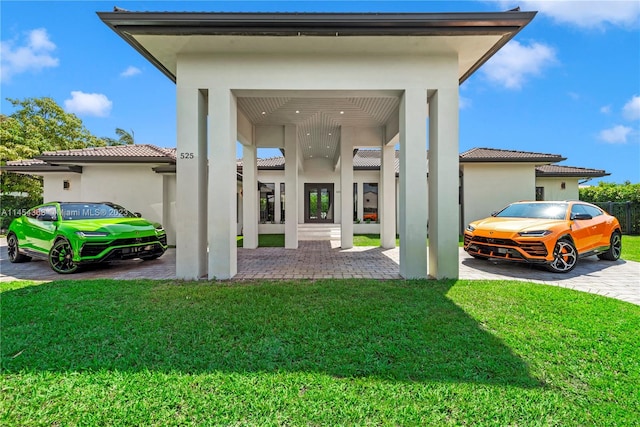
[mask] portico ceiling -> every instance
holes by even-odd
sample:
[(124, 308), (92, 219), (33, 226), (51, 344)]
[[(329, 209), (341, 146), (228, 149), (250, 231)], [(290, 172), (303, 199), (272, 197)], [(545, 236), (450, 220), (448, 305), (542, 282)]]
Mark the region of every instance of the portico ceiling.
[(399, 96), (389, 95), (374, 97), (321, 97), (315, 96), (299, 97), (272, 97), (268, 96), (258, 97), (238, 97), (238, 107), (254, 125), (296, 125), (299, 144), (304, 158), (322, 158), (337, 159), (339, 151), (340, 127), (379, 127), (384, 126), (392, 115), (396, 114), (399, 103)]

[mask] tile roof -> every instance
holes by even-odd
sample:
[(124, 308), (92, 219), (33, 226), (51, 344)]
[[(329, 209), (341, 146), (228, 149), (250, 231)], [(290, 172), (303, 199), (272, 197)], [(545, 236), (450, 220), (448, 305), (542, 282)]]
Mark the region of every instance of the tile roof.
[(465, 152), (460, 155), (460, 161), (463, 162), (539, 162), (552, 163), (562, 161), (567, 159), (560, 155), (554, 154), (509, 150), (487, 148), (474, 148)]
[(26, 166), (43, 165), (47, 164), (47, 163), (39, 159), (23, 159), (21, 160), (8, 161), (7, 160), (6, 165), (11, 166)]
[(611, 175), (604, 170), (558, 165), (544, 165), (536, 167), (536, 176), (543, 177), (585, 177), (583, 178), (592, 177), (602, 177)]
[(175, 149), (162, 148), (149, 144), (137, 144), (135, 145), (127, 145), (85, 148), (81, 149), (62, 150), (45, 152), (36, 158), (46, 161), (51, 160), (96, 161), (115, 162), (151, 161), (170, 162), (175, 162)]

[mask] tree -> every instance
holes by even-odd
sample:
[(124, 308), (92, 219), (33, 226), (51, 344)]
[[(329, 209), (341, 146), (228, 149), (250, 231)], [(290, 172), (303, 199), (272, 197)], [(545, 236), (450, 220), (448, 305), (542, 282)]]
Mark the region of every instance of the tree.
[(591, 202), (625, 202), (629, 201), (634, 202), (640, 202), (640, 184), (633, 184), (628, 181), (623, 184), (617, 184), (613, 183), (601, 182), (596, 186), (584, 187), (579, 189), (579, 198), (584, 201)]
[[(74, 149), (105, 145), (105, 141), (91, 134), (76, 115), (65, 112), (52, 98), (28, 98), (23, 100), (7, 99), (16, 109), (10, 116), (0, 115), (0, 164), (4, 165), (7, 161), (23, 159), (30, 159), (47, 151)], [(0, 175), (1, 181), (0, 188), (3, 212), (10, 207), (13, 212), (20, 209), (27, 208), (42, 202), (42, 177), (30, 176), (4, 172)], [(6, 219), (3, 214), (2, 227), (6, 226)]]
[(135, 144), (134, 136), (134, 132), (132, 129), (130, 133), (120, 128), (116, 128), (115, 132), (117, 136), (118, 134), (120, 144), (123, 145), (131, 145)]
[(105, 145), (104, 141), (90, 133), (84, 126), (81, 120), (74, 114), (65, 112), (53, 99), (46, 97), (42, 98), (28, 98), (24, 100), (8, 99), (11, 104), (18, 109), (7, 118), (0, 122), (3, 150), (1, 160), (4, 161), (31, 158), (46, 151), (73, 149)]
[(120, 128), (116, 128), (115, 132), (119, 139), (115, 139), (110, 137), (103, 137), (102, 139), (107, 146), (131, 145), (135, 144), (134, 136), (134, 132), (132, 129), (130, 133)]

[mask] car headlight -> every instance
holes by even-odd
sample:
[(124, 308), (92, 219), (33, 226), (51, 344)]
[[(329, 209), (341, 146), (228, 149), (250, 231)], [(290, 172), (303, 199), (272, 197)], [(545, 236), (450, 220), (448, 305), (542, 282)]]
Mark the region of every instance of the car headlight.
[(76, 231), (76, 235), (80, 236), (81, 237), (105, 237), (109, 235), (110, 234), (106, 232), (88, 231)]
[(475, 230), (475, 226), (474, 228), (473, 226), (469, 224), (469, 225), (466, 226), (465, 230), (471, 232), (473, 232)]
[(519, 232), (518, 234), (522, 237), (543, 237), (548, 235), (552, 233), (551, 231), (547, 230), (536, 230), (532, 231), (527, 231)]
[(156, 224), (155, 227), (155, 232), (158, 234), (164, 234), (165, 232), (164, 228), (160, 224)]

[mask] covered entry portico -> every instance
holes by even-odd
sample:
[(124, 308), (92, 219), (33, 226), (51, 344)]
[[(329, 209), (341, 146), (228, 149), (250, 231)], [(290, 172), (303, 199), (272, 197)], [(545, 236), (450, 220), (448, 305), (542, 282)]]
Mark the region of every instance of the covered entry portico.
[[(233, 278), (237, 272), (236, 225), (237, 220), (236, 163), (236, 141), (243, 144), (242, 216), (245, 248), (256, 248), (258, 239), (257, 147), (272, 147), (284, 150), (286, 200), (285, 247), (298, 248), (297, 227), (304, 219), (305, 183), (323, 183), (330, 175), (334, 184), (334, 223), (340, 224), (342, 248), (353, 246), (353, 149), (376, 146), (382, 150), (378, 200), (382, 247), (394, 247), (396, 231), (400, 236), (400, 276), (407, 278), (458, 278), (458, 86), (534, 17), (532, 12), (441, 14), (252, 14), (116, 12), (99, 14), (103, 20), (177, 84), (177, 92), (177, 278)], [(396, 227), (395, 144), (399, 145), (398, 231)], [(427, 192), (427, 139), (429, 143), (429, 180)], [(429, 255), (427, 260), (427, 219), (429, 223)]]

